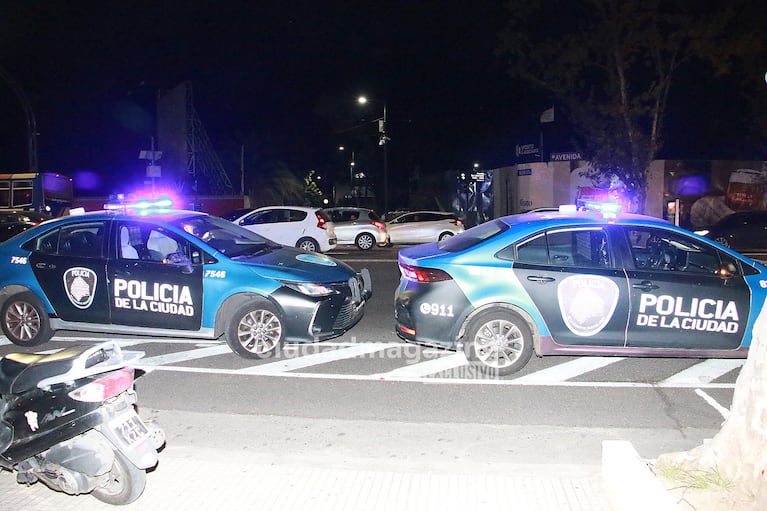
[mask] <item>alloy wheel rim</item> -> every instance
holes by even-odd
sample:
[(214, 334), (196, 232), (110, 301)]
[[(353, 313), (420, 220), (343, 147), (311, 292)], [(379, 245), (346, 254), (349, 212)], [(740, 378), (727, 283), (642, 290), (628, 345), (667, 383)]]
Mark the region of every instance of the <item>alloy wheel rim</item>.
[(39, 333), (41, 326), (41, 320), (36, 308), (26, 302), (17, 302), (7, 309), (5, 321), (7, 328), (18, 340), (25, 341), (30, 341)]
[(270, 311), (261, 309), (247, 313), (241, 320), (238, 325), (238, 340), (241, 346), (250, 352), (262, 354), (273, 350), (278, 344), (282, 336), (282, 326), (278, 317)]
[(520, 329), (513, 323), (506, 320), (498, 319), (487, 322), (481, 326), (474, 337), (475, 353), (479, 360), (487, 366), (498, 369), (510, 366), (520, 358), (524, 345), (524, 337)]

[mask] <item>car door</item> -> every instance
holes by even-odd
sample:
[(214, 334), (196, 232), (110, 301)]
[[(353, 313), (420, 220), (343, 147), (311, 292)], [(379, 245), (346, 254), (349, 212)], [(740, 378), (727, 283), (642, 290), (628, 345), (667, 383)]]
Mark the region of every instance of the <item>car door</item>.
[(624, 346), (629, 312), (629, 292), (624, 272), (611, 246), (607, 230), (601, 227), (567, 228), (554, 228), (531, 237), (518, 244), (513, 266), (514, 273), (531, 298), (544, 320), (555, 342), (561, 345)]
[[(626, 345), (633, 347), (680, 349), (735, 349), (739, 347), (744, 335), (750, 312), (750, 290), (735, 260), (725, 253), (706, 243), (681, 233), (662, 228), (625, 226), (625, 242), (629, 245), (632, 259), (627, 267), (632, 304)], [(732, 273), (725, 277), (717, 273), (722, 264), (731, 265)]]
[(201, 326), (203, 291), (202, 264), (199, 249), (183, 238), (150, 222), (120, 221), (115, 223), (111, 238), (110, 258), (107, 267), (110, 294), (111, 322), (116, 325), (137, 326), (175, 330), (197, 330)]
[(432, 239), (428, 239), (428, 222), (423, 222), (420, 213), (409, 213), (400, 216), (387, 225), (388, 230), (391, 243), (422, 243), (428, 241), (435, 241)]
[(279, 208), (273, 209), (264, 209), (256, 211), (242, 220), (240, 225), (277, 243), (285, 245), (293, 246), (298, 239), (288, 225), (290, 218), (290, 210)]
[(29, 259), (34, 274), (40, 286), (60, 319), (73, 322), (106, 323), (110, 321), (109, 292), (106, 271), (105, 243), (109, 222), (103, 221), (84, 221), (79, 223), (66, 225), (45, 233), (34, 241)]

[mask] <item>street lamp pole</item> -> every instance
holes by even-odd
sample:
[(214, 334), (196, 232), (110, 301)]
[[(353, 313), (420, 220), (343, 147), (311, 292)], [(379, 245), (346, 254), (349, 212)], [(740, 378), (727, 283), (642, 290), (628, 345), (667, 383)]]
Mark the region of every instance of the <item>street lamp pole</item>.
[[(383, 116), (378, 121), (379, 140), (378, 144), (382, 146), (383, 152), (383, 213), (388, 212), (388, 150), (387, 146), (390, 139), (387, 134), (387, 107), (385, 102), (383, 102)], [(358, 99), (358, 103), (363, 105), (369, 102), (366, 96), (360, 96)]]

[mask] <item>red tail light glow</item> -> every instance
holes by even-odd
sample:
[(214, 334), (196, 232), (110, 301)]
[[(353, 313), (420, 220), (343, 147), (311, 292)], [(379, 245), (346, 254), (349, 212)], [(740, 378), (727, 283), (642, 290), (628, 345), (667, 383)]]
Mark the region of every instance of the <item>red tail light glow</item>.
[(315, 213), (317, 220), (318, 220), (317, 227), (322, 229), (326, 229), (326, 222), (324, 218), (318, 213)]
[(446, 272), (442, 270), (430, 268), (422, 268), (404, 264), (400, 264), (400, 270), (402, 274), (406, 279), (423, 283), (432, 282), (436, 282), (452, 280), (452, 277)]
[(130, 388), (134, 380), (134, 372), (133, 368), (127, 367), (110, 373), (69, 393), (69, 396), (73, 399), (84, 402), (101, 402), (116, 396)]
[(452, 223), (457, 226), (462, 226), (463, 224), (463, 222), (459, 219), (455, 219), (450, 223)]
[(376, 221), (372, 221), (371, 224), (372, 225), (378, 229), (383, 231), (384, 230), (386, 229), (385, 224), (381, 223), (383, 222)]

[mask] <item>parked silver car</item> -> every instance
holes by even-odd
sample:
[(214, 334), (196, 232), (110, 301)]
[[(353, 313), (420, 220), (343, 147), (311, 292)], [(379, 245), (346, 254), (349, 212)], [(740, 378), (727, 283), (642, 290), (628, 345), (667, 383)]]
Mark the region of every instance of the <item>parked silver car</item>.
[(355, 245), (362, 250), (369, 250), (378, 245), (385, 245), (387, 241), (387, 231), (386, 226), (375, 211), (366, 208), (350, 207), (332, 207), (323, 210), (330, 218), (335, 227), (335, 232), (338, 245)]
[(441, 240), (451, 237), (464, 231), (464, 224), (454, 213), (435, 211), (415, 211), (400, 214), (386, 224), (390, 244), (415, 244), (432, 242)]

